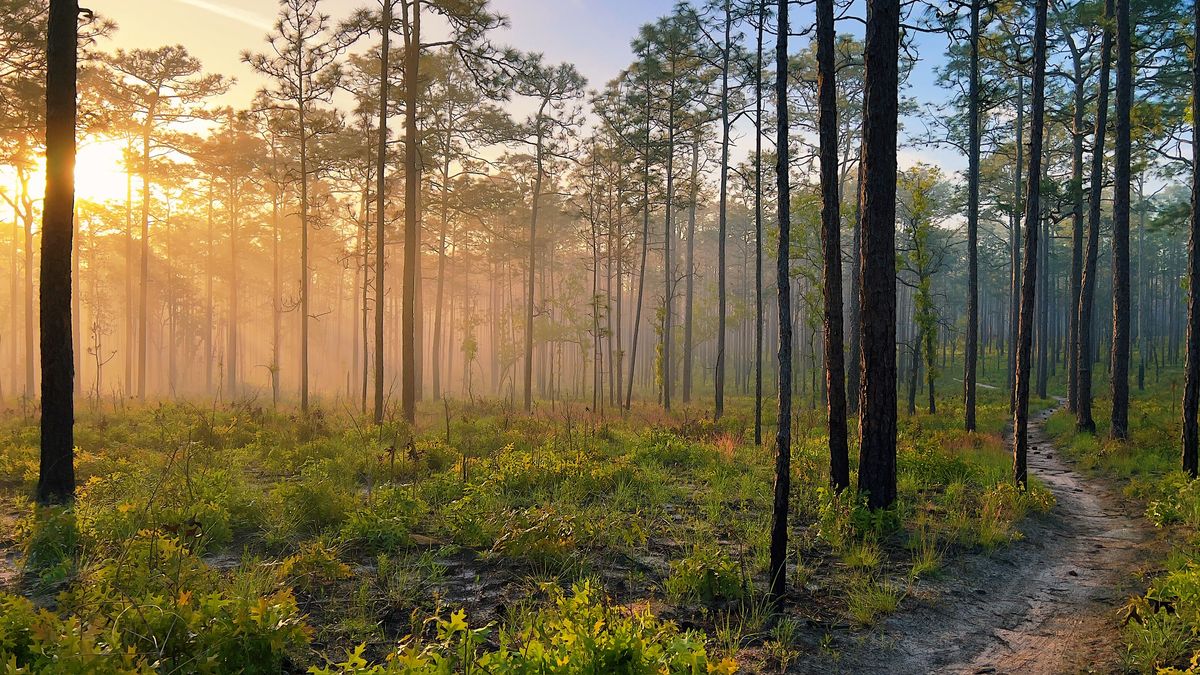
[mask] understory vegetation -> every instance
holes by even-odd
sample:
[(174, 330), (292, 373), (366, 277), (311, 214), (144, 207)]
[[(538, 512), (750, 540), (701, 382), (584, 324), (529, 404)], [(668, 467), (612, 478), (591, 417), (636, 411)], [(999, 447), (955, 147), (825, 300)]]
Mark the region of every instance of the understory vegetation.
[(901, 418), (897, 506), (869, 512), (862, 495), (829, 491), (822, 413), (804, 412), (795, 421), (788, 611), (776, 616), (765, 599), (773, 454), (752, 442), (750, 401), (742, 401), (718, 424), (685, 411), (669, 416), (648, 407), (606, 417), (561, 404), (525, 417), (496, 402), (428, 406), (415, 429), (396, 423), (366, 427), (348, 415), (278, 415), (251, 402), (205, 409), (181, 404), (89, 414), (77, 426), (79, 492), (73, 508), (35, 508), (28, 498), (37, 474), (37, 428), (31, 419), (4, 422), (0, 461), (6, 517), (14, 523), (14, 587), (0, 597), (0, 662), (21, 672), (292, 672), (343, 673), (538, 672), (724, 673), (742, 666), (784, 668), (808, 648), (799, 632), (829, 633), (873, 625), (959, 551), (1003, 546), (1020, 536), (1020, 519), (1051, 507), (1052, 497), (1040, 486), (1022, 494), (1009, 483), (1010, 458), (1000, 436), (1008, 410), (1003, 394), (989, 391), (981, 410), (981, 433), (957, 430), (961, 411), (947, 398), (937, 414)]
[(1096, 399), (1096, 434), (1077, 432), (1074, 416), (1062, 409), (1048, 422), (1047, 429), (1070, 458), (1081, 468), (1115, 479), (1126, 497), (1161, 531), (1164, 554), (1147, 556), (1135, 588), (1140, 589), (1130, 596), (1118, 614), (1124, 626), (1125, 646), (1124, 660), (1128, 670), (1149, 673), (1200, 673), (1200, 483), (1191, 480), (1179, 467), (1180, 412), (1178, 391), (1182, 378), (1174, 371), (1146, 382), (1144, 388), (1133, 391), (1135, 415), (1130, 415), (1130, 440), (1116, 441), (1109, 439), (1107, 410), (1112, 406), (1107, 395)]

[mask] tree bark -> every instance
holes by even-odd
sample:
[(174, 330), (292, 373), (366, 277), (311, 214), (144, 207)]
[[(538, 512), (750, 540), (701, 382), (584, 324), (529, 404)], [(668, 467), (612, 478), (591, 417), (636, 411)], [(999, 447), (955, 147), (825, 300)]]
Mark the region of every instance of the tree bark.
[[(374, 337), (375, 348), (374, 361), (374, 398), (373, 417), (375, 424), (381, 424), (384, 416), (384, 296), (382, 291), (385, 271), (386, 233), (386, 155), (388, 136), (389, 64), (392, 17), (392, 0), (383, 0), (380, 25), (381, 35), (378, 130), (376, 166), (376, 246), (375, 257), (376, 283)], [(406, 200), (406, 214), (414, 203)]]
[(682, 399), (686, 405), (691, 399), (693, 360), (694, 353), (693, 344), (695, 266), (695, 231), (699, 194), (699, 172), (700, 130), (696, 129), (696, 137), (692, 143), (692, 159), (690, 181), (690, 192), (687, 231), (688, 242), (686, 252), (686, 282), (684, 316), (684, 329), (682, 379)]
[(726, 322), (727, 288), (726, 250), (729, 156), (731, 123), (729, 117), (729, 68), (732, 47), (731, 34), (733, 16), (729, 0), (724, 1), (724, 41), (722, 59), (721, 110), (722, 136), (722, 149), (721, 153), (718, 243), (718, 323), (717, 348), (714, 377), (715, 394), (714, 409), (714, 419), (720, 419), (724, 410), (724, 393), (726, 362)]
[(834, 21), (834, 0), (816, 0), (819, 122), (819, 142), (821, 185), (821, 230), (823, 251), (824, 353), (831, 486), (838, 492), (849, 487), (849, 473), (843, 332), (841, 246), (840, 234), (841, 226), (837, 153), (838, 149), (837, 94), (834, 55), (835, 26)]
[(769, 579), (770, 597), (774, 603), (779, 604), (787, 588), (787, 549), (791, 462), (792, 328), (790, 282), (790, 192), (787, 88), (788, 82), (788, 0), (778, 0), (778, 22), (776, 48), (776, 74), (775, 81), (777, 132), (777, 158), (776, 167), (779, 231), (776, 262), (779, 322), (778, 377), (778, 406), (772, 515), (770, 541)]
[(74, 208), (75, 129), (76, 125), (77, 18), (80, 11), (76, 0), (52, 0), (49, 9), (47, 44), (46, 105), (46, 186), (43, 209), (40, 290), (41, 363), (42, 371), (41, 393), (42, 405), (39, 479), (35, 494), (39, 503), (64, 503), (73, 500), (75, 486), (73, 446), (74, 401), (72, 388), (74, 378), (71, 305), (72, 289), (71, 269)]
[[(532, 409), (532, 386), (533, 366), (535, 279), (537, 222), (543, 179), (543, 142), (539, 120), (539, 128), (535, 151), (536, 173), (532, 196), (528, 253), (528, 281), (526, 301), (526, 321), (524, 375), (524, 409), (528, 414)], [(539, 111), (539, 118), (543, 112)]]
[(1018, 74), (1018, 81), (1016, 107), (1016, 164), (1013, 188), (1013, 206), (1010, 227), (1010, 306), (1008, 357), (1009, 362), (1007, 384), (1010, 391), (1010, 414), (1014, 409), (1015, 399), (1016, 345), (1017, 345), (1020, 301), (1022, 203), (1024, 160), (1024, 102), (1025, 82), (1023, 74)]
[(979, 119), (979, 64), (980, 0), (971, 0), (970, 19), (970, 64), (968, 100), (968, 190), (967, 223), (968, 275), (967, 302), (967, 323), (964, 368), (964, 429), (970, 433), (976, 429), (976, 389), (979, 325), (978, 258), (979, 176), (980, 148)]
[[(405, 86), (405, 191), (404, 267), (402, 286), (403, 305), (401, 318), (402, 370), (401, 398), (404, 418), (410, 424), (415, 422), (417, 350), (416, 319), (417, 269), (420, 243), (418, 191), (420, 178), (420, 163), (417, 126), (421, 22), (421, 0), (411, 0), (411, 15), (406, 10), (406, 31), (404, 81)], [(376, 293), (382, 294), (382, 288), (377, 288)]]
[(1084, 197), (1083, 182), (1084, 160), (1084, 112), (1087, 102), (1082, 57), (1073, 41), (1068, 41), (1071, 50), (1074, 78), (1074, 104), (1072, 122), (1072, 177), (1071, 181), (1072, 203), (1072, 251), (1070, 276), (1070, 296), (1067, 343), (1067, 410), (1072, 413), (1077, 412), (1079, 368), (1079, 354), (1076, 349), (1079, 326), (1077, 309), (1081, 293), (1083, 266), (1084, 232)]
[(1111, 350), (1110, 376), (1112, 405), (1110, 438), (1123, 440), (1128, 438), (1130, 335), (1130, 307), (1131, 303), (1129, 247), (1131, 174), (1131, 116), (1133, 81), (1129, 0), (1116, 0), (1116, 52), (1117, 50), (1114, 191), (1113, 199), (1112, 250), (1113, 336)]
[(764, 323), (763, 271), (762, 169), (762, 82), (764, 33), (767, 3), (763, 0), (759, 4), (758, 22), (756, 38), (754, 183), (755, 259), (755, 371), (754, 437), (756, 446), (762, 446), (762, 418)]
[(1097, 112), (1094, 135), (1095, 139), (1092, 154), (1086, 242), (1080, 297), (1077, 310), (1078, 317), (1076, 334), (1077, 374), (1076, 426), (1079, 431), (1094, 433), (1095, 425), (1092, 413), (1092, 370), (1095, 359), (1092, 341), (1094, 300), (1095, 296), (1103, 184), (1104, 146), (1107, 123), (1113, 32), (1109, 22), (1114, 14), (1114, 0), (1105, 0), (1104, 29), (1101, 47), (1099, 83), (1097, 97)]
[(1015, 483), (1023, 490), (1027, 484), (1027, 435), (1035, 296), (1036, 290), (1040, 215), (1040, 185), (1042, 177), (1042, 160), (1045, 96), (1047, 0), (1037, 0), (1033, 48), (1034, 68), (1032, 79), (1032, 98), (1029, 152), (1029, 176), (1025, 212), (1025, 246), (1024, 250), (1016, 361), (1014, 418), (1013, 431), (1014, 476)]
[(862, 215), (860, 315), (860, 359), (861, 365), (859, 490), (866, 494), (870, 509), (888, 508), (896, 499), (896, 289), (895, 248), (898, 99), (899, 0), (868, 0), (864, 61), (864, 92), (863, 183), (861, 187)]
[[(1196, 478), (1200, 467), (1200, 427), (1197, 416), (1200, 405), (1200, 144), (1192, 143), (1192, 177), (1187, 266), (1188, 290), (1187, 307), (1185, 384), (1182, 405), (1182, 418), (1181, 458), (1182, 468), (1192, 479)], [(1191, 109), (1193, 120), (1193, 136), (1200, 136), (1200, 50), (1194, 50), (1192, 65), (1192, 94)], [(1196, 44), (1200, 44), (1200, 3), (1193, 3), (1193, 27)]]

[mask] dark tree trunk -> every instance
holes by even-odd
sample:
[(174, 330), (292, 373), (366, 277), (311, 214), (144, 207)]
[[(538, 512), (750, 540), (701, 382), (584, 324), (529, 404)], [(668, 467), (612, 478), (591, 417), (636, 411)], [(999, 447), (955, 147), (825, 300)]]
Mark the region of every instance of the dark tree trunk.
[(864, 114), (862, 208), (860, 318), (861, 365), (859, 490), (867, 495), (868, 506), (873, 509), (890, 507), (896, 496), (896, 310), (895, 229), (898, 103), (899, 0), (868, 0), (864, 60)]
[(1074, 43), (1070, 40), (1074, 78), (1074, 103), (1072, 123), (1072, 174), (1071, 185), (1073, 210), (1072, 215), (1072, 238), (1067, 343), (1067, 410), (1072, 413), (1077, 412), (1079, 367), (1079, 355), (1076, 349), (1079, 326), (1077, 309), (1081, 293), (1084, 243), (1084, 197), (1083, 182), (1084, 160), (1084, 112), (1087, 102), (1082, 57)]
[(78, 3), (74, 0), (51, 0), (49, 11), (47, 42), (46, 109), (46, 186), (43, 211), (40, 283), (40, 336), (42, 379), (41, 386), (42, 410), (39, 479), (36, 490), (37, 501), (41, 504), (70, 502), (74, 497), (75, 480), (73, 463), (74, 381), (71, 304), (72, 288), (71, 271), (73, 227), (76, 105), (77, 33)]
[(692, 159), (690, 177), (690, 190), (687, 229), (686, 270), (686, 282), (684, 316), (684, 328), (682, 378), (682, 399), (685, 404), (691, 401), (694, 360), (693, 330), (694, 325), (695, 257), (695, 241), (696, 223), (699, 195), (699, 152), (700, 148), (699, 129), (697, 135), (692, 142)]
[(662, 336), (662, 405), (665, 410), (671, 410), (671, 397), (673, 381), (672, 338), (674, 282), (672, 275), (672, 259), (671, 246), (674, 223), (673, 223), (675, 131), (676, 111), (675, 107), (676, 89), (676, 73), (672, 56), (672, 67), (669, 75), (668, 112), (666, 154), (666, 179), (664, 229), (664, 250), (663, 254), (664, 284)]
[[(379, 106), (376, 170), (376, 248), (375, 255), (376, 283), (374, 341), (375, 345), (374, 372), (374, 398), (373, 419), (376, 424), (382, 424), (384, 411), (384, 295), (382, 291), (384, 287), (386, 238), (385, 179), (387, 162), (386, 154), (388, 138), (387, 115), (388, 110), (390, 38), (392, 19), (392, 0), (383, 0), (380, 26), (382, 37), (380, 56)], [(406, 213), (413, 210), (407, 206), (415, 204), (406, 200)]]
[(1112, 406), (1110, 436), (1114, 439), (1128, 439), (1130, 335), (1130, 268), (1129, 251), (1131, 152), (1131, 114), (1133, 87), (1133, 77), (1130, 39), (1131, 35), (1129, 0), (1116, 0), (1116, 46), (1117, 50), (1114, 191), (1113, 199), (1112, 250), (1113, 334), (1110, 366)]
[[(1091, 169), (1086, 242), (1080, 297), (1077, 312), (1078, 316), (1076, 338), (1077, 370), (1077, 429), (1094, 434), (1095, 424), (1092, 413), (1092, 371), (1095, 360), (1092, 341), (1093, 325), (1092, 317), (1095, 297), (1103, 185), (1104, 145), (1107, 122), (1113, 31), (1106, 20), (1102, 41), (1097, 109)], [(1105, 18), (1110, 20), (1114, 12), (1114, 0), (1105, 0)]]
[(528, 284), (526, 298), (526, 320), (524, 374), (524, 410), (529, 413), (532, 409), (533, 347), (534, 341), (533, 335), (535, 310), (535, 279), (537, 223), (543, 178), (542, 139), (539, 131), (535, 152), (536, 172), (531, 205), (530, 232), (528, 251)]
[(764, 32), (767, 4), (764, 0), (759, 3), (758, 22), (756, 40), (755, 99), (754, 198), (755, 240), (755, 394), (754, 431), (755, 445), (762, 445), (762, 416), (764, 323), (763, 280), (763, 233), (762, 210), (762, 85)]
[(787, 553), (791, 460), (792, 336), (790, 278), (790, 194), (787, 90), (788, 84), (788, 0), (778, 0), (778, 24), (776, 46), (776, 71), (775, 82), (777, 129), (777, 158), (776, 169), (778, 200), (779, 235), (776, 260), (779, 323), (778, 376), (778, 406), (769, 570), (770, 596), (776, 604), (783, 598), (787, 585)]
[(724, 43), (722, 59), (721, 110), (722, 136), (722, 153), (720, 175), (720, 193), (718, 247), (718, 324), (717, 349), (714, 378), (715, 392), (714, 417), (718, 419), (723, 415), (726, 354), (726, 283), (726, 247), (729, 155), (731, 123), (729, 113), (729, 68), (732, 46), (732, 10), (729, 0), (725, 0), (724, 7), (725, 18), (724, 29)]
[(1018, 79), (1016, 106), (1016, 164), (1013, 188), (1013, 206), (1010, 227), (1010, 300), (1009, 315), (1008, 372), (1007, 385), (1010, 391), (1010, 413), (1014, 410), (1015, 396), (1016, 349), (1018, 333), (1020, 298), (1022, 199), (1024, 160), (1024, 76), (1019, 74)]
[(1038, 277), (1038, 300), (1035, 306), (1038, 315), (1037, 342), (1037, 362), (1036, 395), (1042, 399), (1047, 398), (1047, 392), (1049, 369), (1049, 343), (1051, 339), (1050, 322), (1050, 307), (1053, 295), (1054, 284), (1050, 265), (1052, 242), (1050, 235), (1048, 218), (1039, 218), (1041, 231), (1042, 244), (1039, 248), (1041, 273)]
[(824, 357), (825, 361), (830, 462), (830, 483), (837, 492), (849, 487), (849, 467), (846, 422), (846, 403), (843, 328), (839, 190), (837, 152), (838, 146), (837, 107), (834, 54), (835, 27), (834, 22), (834, 0), (818, 0), (816, 5), (820, 160), (822, 209), (821, 213), (824, 274)]
[(968, 100), (968, 197), (967, 230), (968, 265), (967, 318), (964, 370), (964, 428), (970, 432), (976, 429), (976, 387), (978, 351), (979, 315), (978, 288), (978, 238), (980, 145), (979, 124), (979, 62), (980, 0), (971, 0), (970, 21), (970, 66)]
[(625, 410), (630, 409), (637, 364), (637, 357), (642, 311), (643, 307), (649, 240), (650, 210), (649, 199), (651, 135), (650, 124), (651, 102), (649, 83), (647, 80), (645, 93), (645, 116), (646, 126), (644, 132), (643, 158), (642, 203), (643, 217), (641, 241), (641, 250), (637, 296), (631, 339), (631, 352), (625, 402)]
[[(405, 60), (404, 76), (405, 88), (405, 191), (404, 264), (402, 288), (401, 342), (402, 346), (401, 403), (404, 417), (410, 424), (415, 421), (417, 352), (416, 329), (417, 294), (417, 269), (420, 241), (418, 191), (420, 180), (420, 166), (417, 119), (418, 109), (421, 20), (421, 0), (412, 0), (411, 9), (406, 11)], [(382, 287), (377, 283), (376, 294), (382, 294)], [(381, 268), (376, 275), (383, 274)]]
[[(857, 197), (854, 201), (854, 218), (850, 257), (852, 262), (850, 266), (849, 317), (848, 323), (849, 339), (849, 360), (847, 364), (847, 405), (849, 414), (858, 413), (860, 382), (860, 320), (861, 268), (860, 264), (862, 224), (861, 209), (862, 201)], [(863, 173), (860, 147), (860, 161), (858, 165), (856, 187), (860, 193), (863, 182)]]
[(1038, 0), (1036, 4), (1036, 19), (1033, 46), (1033, 60), (1031, 123), (1029, 150), (1029, 176), (1025, 212), (1025, 244), (1023, 263), (1015, 381), (1013, 438), (1014, 480), (1023, 490), (1027, 483), (1027, 436), (1034, 313), (1036, 288), (1040, 218), (1040, 185), (1042, 177), (1042, 156), (1045, 98), (1047, 0)]
[[(1188, 244), (1188, 282), (1185, 384), (1182, 406), (1183, 419), (1182, 430), (1182, 468), (1193, 478), (1197, 477), (1200, 454), (1200, 428), (1197, 421), (1198, 408), (1200, 408), (1200, 144), (1192, 143), (1192, 164), (1191, 211)], [(1193, 135), (1200, 135), (1200, 51), (1194, 51), (1192, 67), (1192, 96)], [(1200, 3), (1194, 3), (1194, 28), (1195, 44), (1200, 44)]]

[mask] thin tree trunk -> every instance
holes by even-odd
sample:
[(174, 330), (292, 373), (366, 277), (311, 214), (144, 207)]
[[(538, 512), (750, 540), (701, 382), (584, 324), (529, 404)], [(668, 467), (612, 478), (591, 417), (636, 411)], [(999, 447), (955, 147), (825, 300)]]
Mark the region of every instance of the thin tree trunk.
[[(385, 271), (386, 233), (386, 155), (388, 135), (389, 64), (392, 17), (392, 0), (383, 0), (380, 25), (381, 35), (378, 130), (376, 166), (376, 284), (377, 288), (374, 333), (375, 349), (374, 368), (375, 378), (373, 419), (376, 424), (382, 424), (384, 409), (384, 328), (383, 293), (377, 290), (382, 289)], [(406, 224), (408, 211), (414, 211), (415, 201), (409, 201), (406, 192)], [(407, 83), (412, 81), (406, 79), (406, 89), (410, 88)]]
[(1025, 82), (1023, 74), (1018, 74), (1018, 80), (1016, 106), (1016, 139), (1015, 143), (1016, 165), (1013, 188), (1013, 200), (1012, 217), (1010, 225), (1010, 300), (1007, 386), (1010, 391), (1010, 414), (1015, 408), (1015, 398), (1016, 347), (1017, 343), (1020, 305), (1022, 226), (1022, 200), (1024, 160), (1024, 104)]
[(1081, 295), (1084, 241), (1084, 195), (1083, 182), (1084, 160), (1084, 110), (1087, 104), (1082, 58), (1073, 40), (1067, 40), (1071, 50), (1074, 78), (1074, 103), (1072, 123), (1072, 173), (1071, 186), (1073, 206), (1072, 217), (1072, 248), (1067, 347), (1067, 407), (1069, 412), (1076, 413), (1078, 402), (1079, 355), (1076, 349), (1079, 326), (1077, 309)]
[(837, 492), (849, 487), (849, 468), (846, 420), (846, 401), (843, 333), (841, 247), (840, 233), (841, 225), (837, 154), (838, 144), (837, 98), (834, 45), (835, 37), (834, 0), (818, 0), (816, 6), (817, 40), (820, 166), (821, 178), (822, 218), (824, 329), (824, 354), (831, 485)]
[(763, 46), (767, 4), (765, 0), (760, 2), (759, 7), (756, 42), (755, 100), (754, 198), (755, 244), (755, 386), (754, 436), (756, 446), (762, 446), (762, 420), (764, 317), (763, 278), (763, 229), (762, 204), (762, 97)]
[(777, 157), (776, 168), (779, 230), (776, 263), (779, 321), (779, 348), (778, 355), (779, 375), (775, 467), (770, 543), (769, 578), (770, 597), (774, 603), (779, 604), (787, 588), (787, 551), (790, 492), (791, 454), (792, 331), (790, 273), (790, 192), (787, 90), (788, 82), (788, 0), (778, 0), (778, 23), (776, 47), (776, 75), (775, 82), (777, 129)]
[[(1200, 467), (1200, 428), (1197, 417), (1200, 406), (1200, 143), (1192, 143), (1192, 179), (1187, 264), (1188, 293), (1187, 306), (1185, 385), (1182, 404), (1181, 462), (1183, 470), (1192, 478), (1196, 478)], [(1194, 137), (1200, 137), (1200, 50), (1193, 50), (1192, 73), (1192, 94), (1191, 108)], [(1193, 27), (1195, 44), (1200, 44), (1200, 3), (1193, 3)]]
[(967, 237), (968, 261), (967, 322), (964, 368), (964, 429), (970, 433), (976, 429), (976, 386), (979, 331), (978, 264), (979, 170), (980, 155), (979, 112), (979, 66), (980, 0), (971, 0), (970, 19), (970, 66), (968, 100), (968, 192)]
[(684, 317), (684, 329), (682, 379), (682, 395), (683, 403), (688, 404), (691, 398), (693, 361), (693, 335), (695, 268), (695, 241), (696, 217), (699, 195), (699, 170), (700, 132), (697, 128), (696, 137), (692, 143), (692, 159), (690, 181), (690, 192), (687, 229), (686, 270), (686, 283)]
[[(404, 78), (405, 84), (405, 217), (403, 290), (403, 304), (401, 320), (402, 368), (401, 398), (404, 419), (411, 424), (415, 421), (417, 351), (416, 318), (417, 268), (420, 244), (418, 190), (420, 175), (417, 117), (418, 111), (421, 9), (421, 0), (411, 0), (411, 16), (405, 4), (406, 33)], [(376, 293), (381, 293), (382, 289), (378, 287)]]
[(727, 287), (726, 252), (729, 154), (731, 123), (729, 117), (729, 65), (732, 47), (731, 37), (732, 21), (732, 11), (729, 0), (725, 0), (724, 5), (725, 18), (722, 63), (721, 106), (722, 134), (722, 155), (720, 173), (720, 194), (718, 244), (718, 323), (717, 348), (714, 377), (715, 393), (714, 418), (718, 419), (723, 415), (726, 356), (726, 325)]
[[(1092, 314), (1094, 310), (1103, 183), (1104, 147), (1107, 120), (1113, 33), (1110, 23), (1106, 20), (1101, 48), (1099, 86), (1097, 97), (1097, 113), (1094, 135), (1095, 139), (1091, 163), (1090, 187), (1086, 245), (1080, 298), (1077, 311), (1078, 319), (1076, 354), (1078, 362), (1077, 391), (1077, 430), (1094, 434), (1095, 424), (1092, 413), (1092, 373), (1094, 358)], [(1111, 19), (1114, 12), (1114, 0), (1106, 0), (1104, 18)]]
[(1017, 366), (1015, 382), (1015, 398), (1013, 431), (1014, 481), (1023, 490), (1027, 484), (1027, 435), (1035, 293), (1037, 277), (1037, 263), (1040, 216), (1040, 185), (1042, 177), (1042, 159), (1045, 89), (1047, 17), (1047, 0), (1037, 0), (1033, 59), (1031, 126), (1029, 149), (1029, 176), (1025, 216), (1025, 246), (1023, 260), (1020, 312), (1018, 330)]
[(1116, 44), (1117, 56), (1114, 189), (1113, 202), (1112, 255), (1113, 332), (1110, 373), (1112, 406), (1110, 438), (1121, 440), (1128, 439), (1130, 335), (1130, 306), (1131, 302), (1129, 246), (1131, 155), (1131, 116), (1133, 81), (1129, 0), (1116, 0)]
[[(526, 321), (524, 375), (524, 410), (529, 413), (532, 409), (533, 347), (534, 343), (535, 289), (536, 248), (537, 222), (543, 179), (543, 142), (540, 122), (535, 152), (536, 172), (532, 196), (528, 253), (528, 285), (526, 297)], [(543, 113), (545, 105), (543, 103), (543, 110), (539, 112), (539, 118)]]

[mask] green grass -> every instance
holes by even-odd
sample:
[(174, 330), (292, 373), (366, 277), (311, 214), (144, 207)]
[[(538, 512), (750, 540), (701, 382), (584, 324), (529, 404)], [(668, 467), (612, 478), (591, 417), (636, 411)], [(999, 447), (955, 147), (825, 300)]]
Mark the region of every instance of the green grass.
[(1120, 611), (1125, 618), (1123, 663), (1127, 670), (1144, 673), (1200, 672), (1195, 664), (1200, 651), (1200, 483), (1190, 480), (1179, 469), (1179, 442), (1181, 421), (1179, 415), (1180, 372), (1171, 371), (1142, 391), (1134, 389), (1130, 406), (1130, 440), (1120, 441), (1109, 439), (1111, 402), (1102, 390), (1092, 410), (1097, 427), (1096, 434), (1078, 432), (1074, 416), (1061, 410), (1046, 425), (1058, 444), (1081, 468), (1119, 480), (1127, 496), (1145, 507), (1145, 515), (1155, 526), (1163, 528), (1174, 549), (1167, 560), (1160, 562), (1166, 570), (1147, 579), (1145, 594), (1133, 597)]
[[(528, 641), (529, 630), (558, 630), (567, 616), (609, 617), (637, 606), (640, 618), (622, 629), (660, 647), (679, 642), (679, 660), (736, 656), (763, 632), (774, 456), (771, 446), (751, 443), (752, 400), (734, 398), (719, 424), (690, 409), (667, 415), (647, 405), (627, 414), (594, 415), (577, 405), (520, 416), (496, 402), (453, 403), (448, 434), (440, 403), (423, 409), (415, 430), (393, 421), (376, 427), (342, 414), (288, 415), (249, 406), (200, 409), (183, 403), (80, 416), (78, 437), (79, 496), (71, 511), (34, 510), (26, 498), (36, 481), (37, 431), (29, 419), (0, 420), (0, 495), (21, 524), (19, 536), (26, 553), (21, 593), (40, 598), (58, 596), (53, 612), (30, 623), (25, 599), (5, 595), (0, 613), (0, 658), (44, 672), (25, 637), (37, 633), (43, 655), (75, 649), (103, 655), (130, 671), (155, 663), (165, 670), (196, 662), (222, 663), (227, 643), (248, 645), (246, 667), (270, 671), (326, 668), (329, 672), (372, 671), (402, 642), (428, 661), (502, 659), (496, 640)], [(981, 390), (979, 433), (962, 433), (956, 389), (946, 386), (940, 414), (901, 416), (896, 507), (872, 514), (856, 492), (834, 495), (829, 491), (823, 415), (802, 409), (794, 422), (790, 593), (829, 621), (869, 625), (899, 606), (904, 583), (937, 571), (945, 558), (963, 550), (1001, 546), (1016, 538), (1021, 518), (1052, 503), (1039, 486), (1024, 494), (1009, 487), (1011, 459), (1000, 435), (1008, 412), (1002, 392)], [(678, 633), (643, 609), (665, 608), (706, 634)], [(585, 603), (559, 592), (587, 581)], [(784, 660), (795, 650), (789, 635), (774, 638)], [(187, 627), (212, 624), (221, 641)], [(70, 634), (98, 636), (94, 644), (71, 643)], [(465, 609), (470, 628), (460, 627), (451, 615)], [(497, 609), (512, 596), (524, 599), (520, 608)]]

